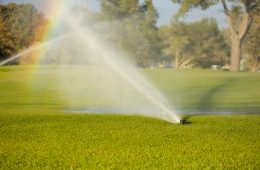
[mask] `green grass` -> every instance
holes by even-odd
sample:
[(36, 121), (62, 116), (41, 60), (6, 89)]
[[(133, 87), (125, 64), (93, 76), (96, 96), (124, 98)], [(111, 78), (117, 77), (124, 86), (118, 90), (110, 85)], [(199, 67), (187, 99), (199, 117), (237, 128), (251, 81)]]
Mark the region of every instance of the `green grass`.
[[(33, 68), (28, 66), (22, 67), (0, 67), (0, 169), (124, 169), (250, 169), (260, 169), (260, 116), (256, 114), (238, 115), (199, 115), (188, 117), (188, 121), (193, 123), (186, 125), (174, 125), (164, 121), (140, 116), (101, 115), (65, 114), (60, 112), (66, 106), (66, 102), (56, 94), (55, 80), (52, 75), (52, 71), (41, 72), (31, 77)], [(169, 98), (170, 102), (175, 103), (178, 108), (209, 110), (211, 111), (228, 109), (237, 111), (258, 112), (260, 105), (260, 74), (219, 72), (201, 70), (185, 70), (179, 71), (158, 69), (152, 70), (142, 70), (161, 90)], [(49, 70), (56, 68), (48, 66), (40, 69)]]
[(205, 70), (181, 70), (177, 71), (166, 69), (160, 71), (155, 69), (156, 70), (145, 70), (145, 72), (162, 90), (171, 102), (175, 106), (185, 113), (194, 112), (221, 112), (244, 113), (259, 113), (260, 109), (260, 73), (237, 73), (217, 71)]

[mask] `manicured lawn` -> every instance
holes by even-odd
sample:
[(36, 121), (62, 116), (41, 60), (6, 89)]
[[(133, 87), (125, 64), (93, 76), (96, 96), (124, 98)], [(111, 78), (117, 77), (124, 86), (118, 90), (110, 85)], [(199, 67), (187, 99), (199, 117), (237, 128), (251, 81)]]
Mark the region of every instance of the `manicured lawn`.
[(180, 113), (205, 113), (214, 112), (219, 113), (223, 112), (230, 113), (259, 113), (260, 109), (260, 73), (236, 73), (219, 71), (203, 70), (181, 70), (177, 71), (169, 69), (157, 70), (159, 69), (151, 70), (149, 69), (144, 71), (162, 90), (174, 106), (178, 108)]
[[(248, 114), (210, 115), (198, 115), (188, 116), (187, 120), (192, 123), (185, 125), (173, 124), (160, 120), (148, 117), (107, 114), (102, 115), (92, 114), (74, 114), (62, 113), (63, 109), (67, 107), (67, 103), (57, 90), (57, 81), (53, 75), (56, 66), (46, 66), (36, 69), (32, 66), (18, 67), (0, 67), (0, 169), (120, 169), (124, 168), (131, 169), (235, 169), (260, 169), (260, 115), (256, 114), (260, 112), (260, 74), (219, 72), (201, 70), (184, 70), (180, 71), (157, 69), (152, 70), (148, 69), (141, 70), (149, 79), (155, 83), (181, 113), (190, 113), (194, 110), (204, 112), (244, 112)], [(88, 99), (90, 104), (94, 98)], [(72, 72), (70, 76), (75, 77)]]

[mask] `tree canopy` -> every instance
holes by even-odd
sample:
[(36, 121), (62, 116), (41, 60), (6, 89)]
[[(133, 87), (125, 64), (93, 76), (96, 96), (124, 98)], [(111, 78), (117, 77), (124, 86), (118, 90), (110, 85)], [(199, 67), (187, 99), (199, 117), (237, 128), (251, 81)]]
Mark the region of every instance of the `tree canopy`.
[(157, 47), (158, 40), (156, 23), (158, 18), (158, 14), (155, 8), (154, 8), (152, 0), (146, 0), (143, 4), (139, 4), (139, 0), (130, 0), (132, 1), (124, 0), (102, 0), (101, 3), (101, 18), (106, 21), (106, 20), (110, 21), (110, 27), (113, 27), (113, 31), (110, 31), (116, 33), (115, 35), (111, 35), (110, 39), (120, 48), (124, 49), (131, 54), (132, 58), (138, 66), (144, 67), (149, 65), (151, 63), (155, 62), (160, 54), (160, 50), (158, 46)]
[(231, 43), (231, 54), (230, 58), (231, 62), (231, 70), (234, 71), (239, 71), (240, 69), (241, 52), (241, 48), (243, 45), (243, 41), (247, 34), (251, 24), (252, 24), (253, 19), (253, 15), (252, 14), (255, 10), (259, 9), (259, 0), (220, 0), (222, 1), (216, 0), (192, 0), (194, 1), (188, 0), (171, 0), (175, 3), (177, 3), (181, 4), (181, 6), (178, 12), (175, 16), (176, 20), (177, 19), (183, 16), (190, 10), (194, 8), (200, 8), (203, 10), (207, 9), (213, 5), (218, 4), (216, 3), (221, 3), (223, 7), (223, 10), (227, 18), (229, 26)]
[(15, 54), (31, 45), (34, 42), (40, 40), (45, 28), (45, 24), (46, 20), (44, 18), (43, 14), (38, 11), (33, 5), (28, 4), (24, 4), (18, 5), (13, 3), (6, 5), (0, 5), (0, 33), (1, 31), (0, 38), (0, 59), (3, 59)]
[[(260, 22), (260, 15), (259, 0), (171, 0), (175, 3), (180, 3), (180, 9), (170, 24), (159, 26), (157, 24), (159, 15), (153, 3), (153, 0), (144, 0), (141, 4), (139, 0), (100, 0), (100, 11), (93, 13), (87, 10), (81, 9), (86, 15), (85, 19), (88, 26), (95, 25), (100, 25), (97, 31), (102, 37), (114, 45), (116, 48), (126, 52), (131, 60), (137, 65), (141, 67), (158, 66), (167, 63), (173, 63), (175, 68), (195, 67), (204, 68), (209, 68), (213, 65), (224, 65), (231, 64), (232, 71), (238, 71), (240, 66), (241, 61), (244, 70), (256, 71), (260, 69), (259, 48)], [(4, 5), (0, 3), (0, 60), (3, 60), (27, 48), (41, 40), (46, 28), (48, 21), (42, 13), (32, 5), (28, 4), (20, 4), (11, 3)], [(228, 30), (220, 30), (215, 19), (210, 18), (206, 18), (196, 22), (183, 22), (182, 19), (191, 9), (198, 8), (205, 10), (216, 4), (221, 5), (225, 14), (226, 14), (229, 26)], [(17, 64), (16, 60), (15, 62), (11, 64)]]
[(184, 22), (173, 23), (172, 26), (165, 26), (161, 28), (160, 33), (162, 40), (164, 43), (164, 48), (163, 53), (166, 55), (174, 56), (175, 60), (175, 67), (178, 68), (184, 67), (188, 65), (200, 67), (204, 68), (208, 68), (214, 64), (223, 65), (227, 62), (227, 58), (228, 52), (227, 47), (224, 41), (224, 38), (218, 28), (216, 21), (213, 19), (204, 19), (201, 21), (190, 23), (182, 23)]

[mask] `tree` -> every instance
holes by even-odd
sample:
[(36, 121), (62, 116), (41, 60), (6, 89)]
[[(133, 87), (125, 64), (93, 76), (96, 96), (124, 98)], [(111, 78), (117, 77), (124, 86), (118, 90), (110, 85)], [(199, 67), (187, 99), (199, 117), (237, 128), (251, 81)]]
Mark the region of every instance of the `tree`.
[(189, 23), (175, 22), (170, 26), (165, 26), (160, 29), (161, 38), (164, 44), (163, 53), (166, 55), (170, 55), (174, 56), (175, 60), (175, 68), (181, 68), (187, 65), (200, 67), (204, 68), (208, 68), (214, 64), (222, 65), (227, 62), (227, 45), (224, 40), (224, 38), (219, 30), (215, 19), (204, 19), (197, 22)]
[[(33, 6), (29, 4), (21, 4), (19, 5), (12, 3), (7, 5), (0, 5), (0, 29), (1, 33), (0, 38), (0, 55), (1, 59), (5, 59), (15, 54), (24, 49), (29, 47), (33, 43), (42, 39), (43, 34), (45, 30), (47, 23), (42, 13), (41, 13)], [(17, 61), (13, 62), (16, 63)]]
[[(141, 5), (140, 16), (140, 25), (141, 35), (146, 43), (146, 49), (145, 47), (141, 55), (143, 55), (144, 58), (146, 58), (146, 62), (142, 65), (148, 65), (155, 62), (158, 62), (160, 54), (160, 47), (159, 40), (158, 29), (156, 25), (159, 15), (154, 6), (152, 0), (145, 0), (144, 4)], [(145, 44), (140, 44), (141, 46)]]
[(145, 0), (143, 4), (140, 4), (138, 0), (101, 0), (101, 9), (100, 16), (101, 20), (105, 21), (109, 21), (108, 30), (103, 32), (110, 32), (110, 36), (105, 36), (119, 48), (131, 54), (131, 58), (138, 66), (143, 67), (150, 66), (148, 65), (158, 59), (160, 52), (158, 45), (158, 28), (156, 27), (156, 23), (158, 18), (158, 14), (153, 5), (152, 0)]
[(139, 5), (138, 0), (102, 0), (101, 3), (101, 14), (103, 18), (110, 20), (120, 19), (124, 19), (134, 15), (138, 12), (139, 8)]
[(248, 35), (245, 39), (244, 45), (242, 50), (244, 66), (247, 68), (244, 68), (253, 72), (260, 70), (260, 50), (259, 46), (260, 42), (260, 8), (253, 13), (253, 19), (255, 20), (250, 28)]
[(162, 40), (164, 45), (162, 51), (163, 49), (163, 54), (167, 56), (174, 56), (175, 58), (175, 68), (181, 68), (193, 60), (190, 58), (186, 58), (182, 55), (184, 54), (190, 42), (186, 31), (185, 30), (185, 24), (183, 23), (176, 23), (178, 24), (173, 24), (173, 26), (172, 27), (168, 26), (162, 26), (160, 29), (160, 36)]
[[(199, 7), (204, 10), (209, 8), (209, 7), (218, 3), (221, 2), (222, 6), (223, 6), (224, 12), (227, 18), (230, 32), (231, 46), (231, 58), (230, 56), (231, 64), (231, 71), (239, 71), (240, 69), (241, 48), (243, 41), (247, 34), (250, 26), (253, 20), (252, 19), (252, 12), (257, 8), (259, 8), (259, 0), (205, 0), (171, 0), (175, 3), (177, 3), (181, 4), (181, 6), (178, 13), (177, 12), (176, 18), (182, 17), (186, 13), (191, 9), (195, 7)], [(229, 6), (231, 6), (230, 10)]]
[(189, 55), (194, 57), (194, 63), (198, 66), (204, 68), (209, 68), (213, 65), (223, 65), (227, 62), (227, 58), (228, 52), (229, 52), (228, 47), (224, 40), (224, 38), (219, 29), (217, 23), (215, 19), (209, 19), (205, 18), (198, 22), (193, 22), (195, 23), (188, 24), (189, 28), (188, 30), (189, 32), (189, 38), (191, 42), (190, 52)]

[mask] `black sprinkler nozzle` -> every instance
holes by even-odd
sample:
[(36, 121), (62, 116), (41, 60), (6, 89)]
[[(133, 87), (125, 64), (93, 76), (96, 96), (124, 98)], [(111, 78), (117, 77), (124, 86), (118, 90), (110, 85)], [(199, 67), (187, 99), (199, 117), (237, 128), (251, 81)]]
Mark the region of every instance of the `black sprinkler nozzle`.
[(187, 123), (186, 120), (182, 119), (180, 120), (180, 124), (186, 124)]

